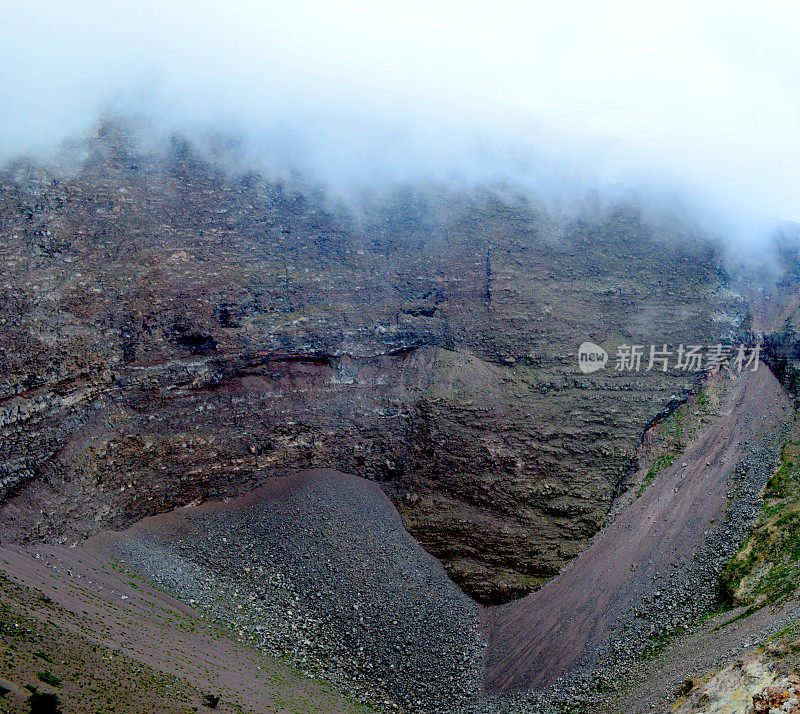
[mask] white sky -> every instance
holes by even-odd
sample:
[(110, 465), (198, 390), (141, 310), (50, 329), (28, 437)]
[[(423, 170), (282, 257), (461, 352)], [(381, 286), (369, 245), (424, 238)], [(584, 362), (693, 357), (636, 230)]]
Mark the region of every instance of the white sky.
[[(248, 129), (266, 162), (279, 152), (330, 183), (459, 176), (459, 181), (522, 172), (532, 185), (572, 180), (672, 186), (735, 221), (775, 217), (800, 220), (800, 3), (738, 0), (719, 2), (459, 2), (405, 0), (401, 3), (289, 0), (259, 2), (194, 0), (90, 0), (81, 2), (0, 0), (0, 158), (47, 146), (86, 128), (109, 102), (150, 104), (173, 124), (199, 124), (223, 121)], [(515, 162), (520, 155), (533, 157), (533, 164)]]

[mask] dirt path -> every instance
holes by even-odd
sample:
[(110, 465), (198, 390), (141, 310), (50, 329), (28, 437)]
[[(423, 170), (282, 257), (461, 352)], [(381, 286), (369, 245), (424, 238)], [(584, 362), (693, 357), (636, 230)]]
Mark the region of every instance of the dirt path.
[(744, 374), (733, 383), (727, 403), (714, 423), (667, 469), (661, 472), (641, 497), (633, 500), (562, 573), (525, 599), (487, 610), (483, 617), (488, 646), (486, 683), (489, 690), (502, 691), (543, 687), (553, 683), (580, 660), (585, 660), (606, 645), (622, 618), (630, 619), (644, 597), (652, 597), (652, 583), (691, 561), (704, 545), (706, 535), (715, 522), (724, 519), (731, 474), (737, 466), (743, 446), (780, 430), (790, 414), (790, 403), (779, 383), (764, 365), (757, 372)]

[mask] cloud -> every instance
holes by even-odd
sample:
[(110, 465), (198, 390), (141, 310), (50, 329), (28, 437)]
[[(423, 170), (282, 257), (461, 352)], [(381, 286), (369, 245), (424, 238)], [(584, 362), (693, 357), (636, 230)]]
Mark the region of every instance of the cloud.
[(743, 241), (773, 218), (800, 220), (800, 51), (796, 38), (800, 8), (791, 2), (690, 3), (592, 2), (549, 3), (408, 1), (395, 4), (353, 1), (244, 2), (88, 0), (74, 5), (58, 2), (12, 3), (6, 0), (0, 32), (4, 58), (0, 68), (0, 159), (47, 148), (90, 127), (100, 113), (111, 108), (148, 112), (166, 127), (202, 129), (215, 126), (242, 132), (250, 143), (250, 157), (275, 173), (299, 169), (340, 192), (401, 181), (510, 181), (553, 196), (592, 188), (673, 196), (698, 206)]

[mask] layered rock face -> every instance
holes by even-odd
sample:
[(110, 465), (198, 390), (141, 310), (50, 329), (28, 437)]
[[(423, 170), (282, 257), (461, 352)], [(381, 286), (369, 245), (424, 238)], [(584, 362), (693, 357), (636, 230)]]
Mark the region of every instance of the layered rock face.
[[(397, 505), (408, 529), (470, 595), (494, 603), (527, 593), (561, 568), (598, 528), (648, 421), (688, 386), (694, 374), (676, 371), (614, 371), (613, 349), (620, 344), (710, 343), (738, 329), (746, 307), (729, 286), (714, 245), (692, 228), (648, 222), (633, 208), (593, 212), (591, 218), (556, 218), (522, 198), (402, 191), (355, 218), (314, 191), (298, 192), (257, 175), (222, 171), (223, 160), (200, 156), (181, 140), (155, 150), (144, 149), (117, 127), (106, 127), (76, 152), (76, 169), (61, 178), (26, 161), (0, 174), (0, 257), (3, 267), (0, 344), (2, 451), (0, 490), (3, 539), (75, 542), (103, 528), (121, 528), (140, 518), (195, 501), (245, 493), (270, 478), (308, 468), (329, 467), (377, 480)], [(577, 346), (586, 339), (602, 344), (613, 354), (607, 369), (587, 376), (577, 370)]]

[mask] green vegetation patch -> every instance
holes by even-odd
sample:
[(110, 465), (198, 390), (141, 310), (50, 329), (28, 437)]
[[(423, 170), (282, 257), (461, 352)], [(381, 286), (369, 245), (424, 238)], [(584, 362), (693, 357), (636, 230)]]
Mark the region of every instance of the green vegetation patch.
[[(636, 492), (637, 498), (650, 485), (658, 474), (671, 466), (677, 457), (683, 453), (689, 444), (711, 420), (713, 412), (719, 404), (720, 395), (710, 392), (711, 387), (707, 386), (698, 392), (697, 396), (681, 405), (659, 423), (656, 433), (657, 454)], [(718, 390), (718, 384), (713, 389)]]
[(800, 427), (796, 424), (792, 434), (784, 445), (776, 471), (764, 489), (764, 503), (751, 534), (737, 554), (730, 560), (720, 576), (725, 606), (778, 604), (795, 592), (800, 582)]
[(675, 459), (679, 455), (680, 451), (673, 451), (671, 452), (665, 452), (659, 455), (653, 462), (637, 492), (637, 497), (652, 483), (656, 475), (670, 466), (671, 466)]
[(37, 673), (37, 678), (41, 681), (54, 687), (57, 688), (61, 686), (61, 679), (57, 677), (48, 671), (44, 671)]

